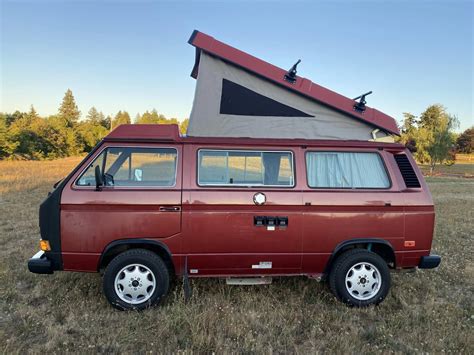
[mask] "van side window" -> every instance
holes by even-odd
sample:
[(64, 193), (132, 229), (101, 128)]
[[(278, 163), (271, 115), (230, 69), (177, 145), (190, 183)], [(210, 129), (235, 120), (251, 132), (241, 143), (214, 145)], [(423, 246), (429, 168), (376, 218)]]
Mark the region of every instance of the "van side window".
[(160, 187), (174, 186), (176, 181), (177, 155), (177, 151), (172, 148), (147, 148), (125, 147), (111, 147), (103, 151), (86, 170), (77, 181), (75, 185), (82, 186), (95, 186), (95, 177), (94, 170), (96, 165), (99, 165), (104, 176), (104, 180), (107, 186), (116, 186), (139, 187), (143, 186)]
[(198, 181), (199, 185), (215, 185), (220, 186), (225, 185), (248, 186), (276, 186), (280, 187), (290, 186), (294, 186), (293, 157), (291, 152), (278, 152), (218, 150), (200, 150), (198, 154), (199, 158), (198, 169)]
[(390, 188), (390, 182), (385, 169), (383, 161), (378, 153), (352, 152), (307, 152), (306, 159), (308, 186), (315, 188)]

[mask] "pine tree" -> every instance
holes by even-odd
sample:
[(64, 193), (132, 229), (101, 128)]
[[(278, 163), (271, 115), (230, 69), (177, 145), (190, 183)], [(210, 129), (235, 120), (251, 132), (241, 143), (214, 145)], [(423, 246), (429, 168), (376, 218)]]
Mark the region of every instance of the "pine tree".
[(147, 111), (142, 115), (137, 114), (135, 121), (136, 124), (179, 124), (179, 123), (178, 119), (174, 118), (169, 119), (164, 116), (163, 114), (159, 114), (156, 109), (153, 109), (151, 113)]
[(40, 118), (33, 105), (31, 105), (30, 108), (30, 110), (28, 114), (27, 115), (28, 118), (33, 121), (34, 120)]
[(9, 157), (13, 154), (19, 143), (14, 140), (8, 126), (8, 116), (4, 114), (0, 114), (0, 159), (4, 158)]
[(59, 109), (59, 115), (64, 121), (66, 126), (72, 128), (78, 121), (80, 117), (80, 112), (74, 98), (72, 91), (68, 89), (65, 94)]
[(405, 112), (403, 113), (404, 119), (402, 127), (402, 134), (410, 134), (416, 129), (417, 119), (416, 121), (416, 116), (410, 113)]
[(121, 109), (115, 116), (112, 122), (112, 129), (113, 129), (122, 124), (129, 124), (131, 123), (131, 119), (129, 114), (127, 111), (123, 111), (122, 113)]
[(101, 125), (107, 129), (108, 130), (112, 129), (111, 128), (112, 121), (112, 117), (109, 115), (108, 115), (101, 121)]
[(416, 138), (417, 128), (417, 123), (416, 116), (410, 113), (403, 113), (404, 119), (400, 131), (401, 131), (401, 135), (398, 141), (402, 143), (412, 152), (417, 152)]
[(88, 112), (87, 116), (85, 121), (81, 121), (76, 125), (75, 130), (79, 135), (81, 146), (84, 152), (88, 152), (107, 134), (108, 130), (106, 126), (107, 122), (103, 113), (98, 111), (94, 106)]
[(100, 124), (101, 120), (102, 118), (103, 120), (103, 114), (98, 112), (96, 108), (95, 107), (91, 107), (86, 117), (87, 121), (88, 121), (95, 124)]
[(63, 127), (55, 127), (61, 130), (64, 134), (65, 140), (67, 147), (66, 155), (76, 155), (81, 153), (84, 148), (81, 142), (81, 138), (79, 132), (76, 131), (76, 127), (78, 123), (80, 116), (80, 112), (73, 96), (72, 92), (69, 88), (65, 94), (60, 107), (58, 117), (62, 122)]

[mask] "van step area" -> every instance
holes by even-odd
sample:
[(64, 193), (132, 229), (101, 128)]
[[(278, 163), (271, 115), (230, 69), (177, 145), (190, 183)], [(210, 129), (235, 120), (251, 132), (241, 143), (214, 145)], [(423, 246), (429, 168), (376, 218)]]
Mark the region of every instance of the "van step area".
[(227, 278), (226, 280), (226, 284), (229, 285), (264, 285), (271, 284), (272, 282), (272, 278), (270, 277), (251, 277), (247, 278)]

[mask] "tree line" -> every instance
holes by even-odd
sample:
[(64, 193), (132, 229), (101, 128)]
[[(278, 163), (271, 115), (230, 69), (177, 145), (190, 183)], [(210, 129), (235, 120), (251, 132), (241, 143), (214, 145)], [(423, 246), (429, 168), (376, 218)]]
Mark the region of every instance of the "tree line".
[(445, 107), (439, 104), (429, 106), (419, 117), (411, 113), (404, 113), (404, 119), (400, 128), (401, 134), (399, 141), (405, 145), (413, 154), (417, 162), (423, 164), (429, 164), (431, 173), (437, 164), (450, 164), (454, 163), (456, 153), (464, 153), (469, 154), (473, 152), (474, 140), (474, 127), (469, 128), (460, 134), (456, 134), (454, 130), (458, 127), (459, 123), (456, 117), (448, 113)]
[[(84, 120), (80, 120), (81, 115), (71, 90), (67, 90), (56, 115), (45, 117), (40, 117), (32, 105), (29, 112), (21, 112), (17, 111), (11, 114), (0, 113), (0, 159), (14, 158), (19, 159), (52, 159), (77, 155), (89, 152), (96, 144), (114, 128), (121, 124), (128, 124), (132, 123), (131, 117), (127, 111), (119, 111), (114, 117), (106, 116), (93, 106), (88, 112)], [(454, 132), (458, 125), (458, 120), (447, 112), (446, 108), (441, 105), (437, 104), (430, 106), (418, 116), (411, 113), (404, 113), (404, 119), (400, 127), (401, 135), (398, 141), (406, 145), (413, 153), (418, 163), (429, 164), (432, 171), (436, 164), (452, 164), (456, 153), (465, 153), (469, 154), (474, 152), (474, 126), (459, 134)], [(189, 119), (180, 122), (175, 118), (168, 118), (154, 110), (141, 114), (137, 114), (134, 120), (135, 124), (178, 124), (182, 133), (186, 132)]]
[[(72, 92), (69, 88), (66, 92), (56, 115), (41, 118), (32, 105), (29, 112), (21, 112), (17, 111), (11, 114), (0, 113), (0, 159), (52, 159), (83, 154), (88, 152), (104, 137), (113, 129), (119, 125), (132, 123), (131, 117), (127, 111), (120, 111), (114, 116), (106, 116), (93, 106), (88, 112), (84, 120), (80, 120), (81, 115)], [(168, 118), (154, 110), (136, 115), (134, 123), (139, 124), (178, 124), (182, 133), (186, 133), (188, 119), (180, 122), (175, 118)]]

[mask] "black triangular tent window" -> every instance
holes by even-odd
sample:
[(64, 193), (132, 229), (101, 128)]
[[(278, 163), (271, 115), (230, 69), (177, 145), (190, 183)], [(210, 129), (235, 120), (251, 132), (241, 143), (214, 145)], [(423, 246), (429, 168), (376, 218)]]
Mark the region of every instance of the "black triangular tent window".
[(267, 97), (226, 79), (223, 79), (220, 109), (221, 114), (253, 116), (270, 116), (293, 117), (315, 117)]

